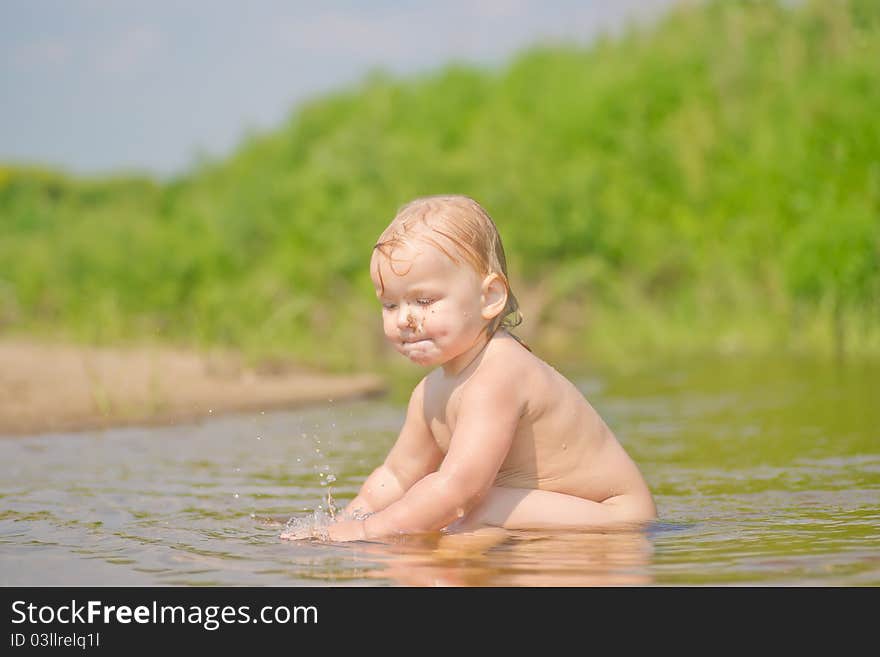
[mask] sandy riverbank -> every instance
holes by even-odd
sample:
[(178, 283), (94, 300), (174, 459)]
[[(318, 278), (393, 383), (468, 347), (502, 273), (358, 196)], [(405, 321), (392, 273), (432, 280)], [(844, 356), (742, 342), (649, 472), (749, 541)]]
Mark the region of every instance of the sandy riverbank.
[(0, 436), (79, 430), (129, 424), (160, 424), (194, 419), (224, 412), (289, 408), (311, 403), (380, 394), (384, 389), (383, 381), (373, 374), (331, 375), (297, 370), (265, 373), (246, 368), (235, 355), (205, 355), (160, 348), (119, 349), (45, 344), (22, 341), (2, 340), (0, 344)]

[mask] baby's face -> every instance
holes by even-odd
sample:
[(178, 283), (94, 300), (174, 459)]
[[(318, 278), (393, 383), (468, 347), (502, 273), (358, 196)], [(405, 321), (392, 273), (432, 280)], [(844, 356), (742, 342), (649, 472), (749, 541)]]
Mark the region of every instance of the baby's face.
[(481, 314), (481, 279), (473, 269), (464, 264), (457, 264), (435, 247), (422, 241), (414, 241), (395, 248), (391, 255), (392, 259), (375, 250), (371, 260), (371, 276), (382, 307), (383, 324), (385, 336), (401, 354), (420, 365), (433, 366), (447, 363), (465, 352), (479, 340), (487, 323)]

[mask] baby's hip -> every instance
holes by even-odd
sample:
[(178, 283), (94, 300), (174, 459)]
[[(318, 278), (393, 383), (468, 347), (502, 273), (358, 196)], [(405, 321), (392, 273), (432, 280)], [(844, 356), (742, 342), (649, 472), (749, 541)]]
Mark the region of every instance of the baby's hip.
[(508, 529), (571, 528), (604, 528), (624, 525), (633, 526), (656, 519), (656, 511), (652, 499), (636, 493), (618, 495), (599, 501), (559, 492), (530, 488), (521, 488), (506, 486), (493, 486), (473, 509), (456, 525), (460, 529), (470, 529), (482, 526), (504, 527)]

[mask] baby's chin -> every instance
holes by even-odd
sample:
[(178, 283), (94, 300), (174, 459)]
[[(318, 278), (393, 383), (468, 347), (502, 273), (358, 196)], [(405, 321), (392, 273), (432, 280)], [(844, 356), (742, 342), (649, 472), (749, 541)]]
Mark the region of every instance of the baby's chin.
[(437, 348), (433, 341), (427, 339), (415, 342), (398, 344), (397, 348), (399, 352), (413, 362), (423, 366), (429, 366), (438, 364), (442, 362), (442, 353)]

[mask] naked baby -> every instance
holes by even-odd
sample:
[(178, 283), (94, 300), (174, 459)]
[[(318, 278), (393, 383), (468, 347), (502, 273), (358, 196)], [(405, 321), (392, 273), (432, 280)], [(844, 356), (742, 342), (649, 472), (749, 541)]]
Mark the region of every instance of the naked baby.
[[(404, 357), (431, 370), (413, 390), (400, 434), (384, 462), (371, 473), (341, 516), (322, 531), (322, 537), (337, 541), (372, 539), (406, 533), (467, 531), (489, 526), (511, 529), (601, 529), (637, 527), (656, 518), (654, 501), (640, 470), (596, 411), (572, 383), (529, 350), (510, 330), (519, 320), (518, 304), (510, 288), (502, 243), (494, 222), (477, 202), (466, 196), (432, 196), (417, 199), (404, 206), (379, 238), (370, 261), (371, 276), (381, 305), (385, 336)], [(290, 539), (308, 538), (299, 531), (281, 535)]]

